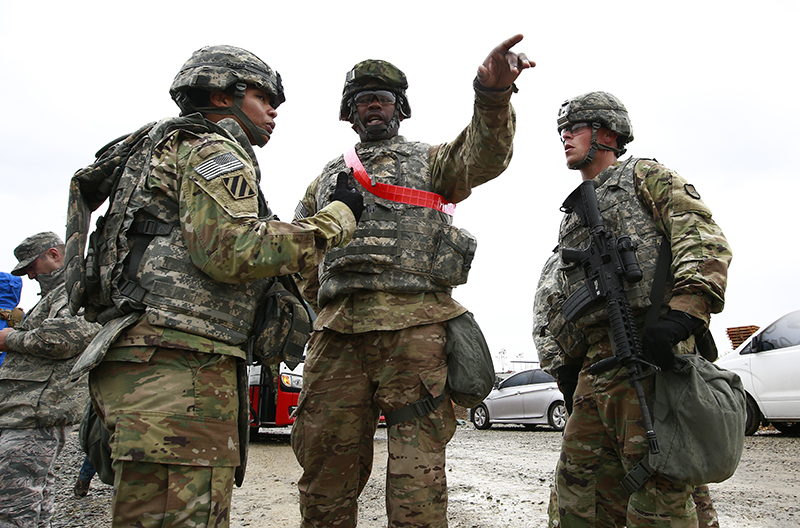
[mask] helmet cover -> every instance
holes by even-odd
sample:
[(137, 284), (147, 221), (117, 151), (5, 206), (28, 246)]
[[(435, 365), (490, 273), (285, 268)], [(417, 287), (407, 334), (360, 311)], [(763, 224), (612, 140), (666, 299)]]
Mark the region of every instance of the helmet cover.
[(280, 75), (254, 54), (241, 48), (225, 45), (205, 46), (194, 52), (175, 77), (170, 88), (170, 94), (184, 113), (196, 111), (184, 93), (192, 87), (208, 91), (224, 91), (233, 84), (242, 83), (259, 88), (272, 96), (272, 107), (276, 108), (285, 101), (285, 97)]
[(566, 125), (580, 122), (597, 123), (621, 136), (617, 141), (620, 148), (634, 139), (632, 127), (626, 108), (618, 98), (607, 92), (596, 91), (584, 94), (565, 101), (559, 109), (557, 123), (559, 132)]
[(340, 108), (340, 120), (347, 121), (351, 114), (350, 101), (356, 93), (366, 90), (385, 89), (394, 93), (398, 99), (398, 107), (404, 119), (410, 117), (411, 112), (406, 93), (408, 86), (405, 74), (394, 65), (386, 61), (368, 59), (357, 64), (347, 73), (346, 80), (343, 90)]

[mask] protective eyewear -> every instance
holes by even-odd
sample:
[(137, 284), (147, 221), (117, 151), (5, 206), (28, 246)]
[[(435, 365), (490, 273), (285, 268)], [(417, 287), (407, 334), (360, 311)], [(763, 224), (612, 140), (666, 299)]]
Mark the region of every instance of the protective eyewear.
[(363, 91), (356, 94), (354, 100), (355, 105), (361, 107), (370, 105), (374, 99), (377, 99), (378, 103), (384, 105), (393, 104), (396, 102), (396, 98), (395, 94), (387, 90), (377, 90), (373, 91)]
[(565, 139), (565, 134), (568, 133), (573, 137), (583, 129), (592, 126), (588, 123), (584, 122), (579, 122), (577, 123), (573, 123), (566, 126), (559, 130), (560, 135), (563, 141), (564, 137)]

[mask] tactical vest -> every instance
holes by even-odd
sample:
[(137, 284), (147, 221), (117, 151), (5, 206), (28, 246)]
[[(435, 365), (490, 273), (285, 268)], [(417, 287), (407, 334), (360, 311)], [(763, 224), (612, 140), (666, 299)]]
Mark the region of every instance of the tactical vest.
[[(466, 282), (477, 245), (477, 240), (465, 230), (451, 226), (452, 217), (434, 209), (404, 204), (377, 197), (365, 190), (363, 194), (365, 208), (351, 242), (345, 248), (336, 248), (327, 253), (319, 269), (319, 305), (323, 306), (334, 297), (357, 290), (404, 292), (448, 292), (455, 286)], [(432, 192), (429, 163), (430, 145), (397, 138), (357, 146), (357, 153), (369, 176), (375, 181)], [(342, 157), (327, 166), (320, 178), (316, 196), (318, 210), (328, 204), (335, 188), (338, 173), (346, 168)], [(351, 176), (351, 185), (361, 187)]]
[[(617, 236), (628, 235), (637, 246), (636, 254), (643, 273), (642, 280), (633, 284), (627, 283), (627, 295), (636, 319), (642, 318), (650, 303), (649, 299), (655, 272), (659, 246), (664, 235), (657, 230), (654, 220), (638, 200), (634, 187), (634, 169), (640, 159), (631, 158), (615, 169), (611, 169), (606, 177), (601, 173), (598, 177), (599, 185), (596, 192), (605, 227)], [(602, 303), (575, 321), (577, 328), (582, 331), (588, 344), (592, 344), (607, 336), (608, 314)], [(577, 214), (571, 213), (562, 220), (559, 237), (559, 247), (565, 247), (585, 249), (589, 243), (589, 230), (582, 226)], [(566, 265), (562, 263), (562, 277), (567, 297), (583, 285), (587, 276), (579, 265)], [(663, 304), (667, 305), (671, 297), (673, 278), (669, 276), (665, 290)], [(554, 327), (563, 326), (563, 314), (553, 313), (550, 318)], [(569, 355), (575, 356), (567, 340), (567, 335), (562, 335), (560, 342)]]
[[(212, 279), (193, 264), (181, 230), (178, 205), (162, 193), (148, 189), (149, 165), (155, 146), (169, 136), (180, 131), (197, 135), (215, 133), (230, 137), (226, 131), (197, 115), (185, 118), (167, 119), (143, 129), (99, 155), (98, 162), (76, 173), (71, 186), (67, 249), (67, 288), (73, 314), (84, 305), (87, 320), (104, 323), (133, 311), (144, 311), (150, 324), (195, 334), (232, 345), (243, 344), (252, 330), (257, 305), (270, 285), (270, 279), (236, 284), (221, 283)], [(91, 236), (85, 263), (82, 258), (86, 235), (81, 227), (87, 225), (86, 213), (102, 204), (103, 192), (112, 197), (107, 213), (98, 220), (97, 228)], [(104, 177), (113, 184), (112, 191), (91, 189)], [(269, 213), (262, 197), (260, 213)]]

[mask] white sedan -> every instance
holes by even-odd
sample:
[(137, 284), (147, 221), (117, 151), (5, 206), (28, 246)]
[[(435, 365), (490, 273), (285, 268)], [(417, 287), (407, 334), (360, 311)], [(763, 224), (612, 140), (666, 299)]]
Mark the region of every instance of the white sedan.
[(786, 315), (754, 334), (734, 351), (717, 360), (716, 365), (736, 373), (741, 377), (747, 396), (746, 408), (747, 416), (745, 435), (753, 435), (762, 424), (766, 426), (770, 423), (781, 432), (793, 434), (800, 434), (800, 384), (797, 379), (800, 375), (800, 310)]
[(563, 430), (567, 418), (564, 398), (556, 383), (555, 379), (541, 369), (534, 369), (517, 373), (500, 382), (482, 402), (470, 410), (471, 420), (477, 429), (488, 429), (493, 424), (521, 424), (529, 428), (539, 425), (547, 425), (558, 431)]

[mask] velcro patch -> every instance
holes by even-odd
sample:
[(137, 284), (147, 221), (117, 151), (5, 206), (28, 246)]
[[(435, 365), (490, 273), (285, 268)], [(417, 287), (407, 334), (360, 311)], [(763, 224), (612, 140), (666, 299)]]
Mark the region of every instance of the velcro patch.
[(252, 197), (256, 194), (255, 190), (251, 187), (242, 175), (235, 175), (237, 176), (228, 177), (223, 179), (223, 183), (228, 190), (235, 199), (240, 199)]
[(222, 175), (241, 169), (245, 167), (244, 163), (232, 153), (228, 152), (207, 160), (194, 168), (195, 172), (204, 178), (205, 180), (210, 181)]

